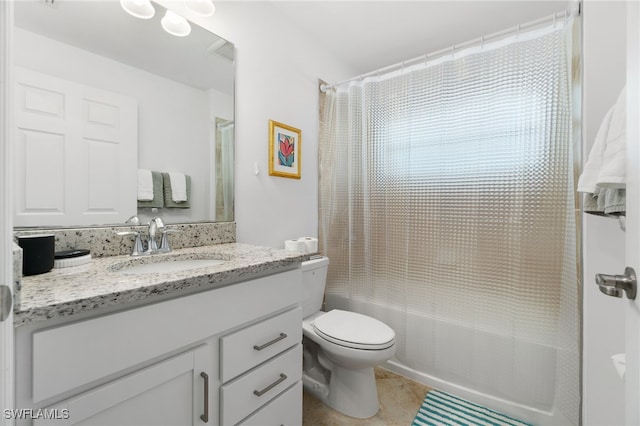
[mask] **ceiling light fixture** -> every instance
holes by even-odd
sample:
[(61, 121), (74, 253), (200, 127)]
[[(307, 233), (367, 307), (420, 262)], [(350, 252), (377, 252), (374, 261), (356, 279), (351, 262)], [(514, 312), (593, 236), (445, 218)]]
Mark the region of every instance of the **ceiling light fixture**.
[(161, 21), (161, 24), (165, 31), (171, 34), (176, 36), (183, 37), (189, 35), (191, 31), (191, 27), (185, 18), (169, 10), (168, 9)]
[(208, 17), (212, 16), (215, 12), (215, 7), (212, 0), (184, 0), (185, 5), (189, 10), (197, 15), (204, 17)]
[(119, 0), (122, 7), (126, 12), (135, 17), (142, 19), (149, 19), (153, 17), (155, 13), (155, 10), (151, 4), (150, 0)]

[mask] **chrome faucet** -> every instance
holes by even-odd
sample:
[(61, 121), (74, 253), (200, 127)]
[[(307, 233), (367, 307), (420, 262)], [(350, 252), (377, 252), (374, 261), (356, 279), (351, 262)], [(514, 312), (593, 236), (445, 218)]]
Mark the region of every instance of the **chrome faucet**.
[[(139, 231), (130, 230), (132, 231), (117, 232), (117, 234), (122, 236), (127, 235), (135, 235), (135, 240), (131, 256), (149, 255), (157, 253), (167, 253), (172, 250), (169, 243), (168, 234), (174, 232), (178, 232), (180, 231), (168, 229), (160, 217), (154, 217), (148, 224), (146, 243), (146, 251)], [(159, 247), (157, 239), (159, 233), (161, 236), (161, 241)]]
[(147, 251), (150, 253), (154, 253), (159, 251), (159, 249), (156, 238), (157, 233), (160, 232), (161, 234), (165, 234), (165, 227), (164, 223), (160, 217), (155, 217), (149, 222), (148, 227), (148, 237), (147, 241), (148, 243)]

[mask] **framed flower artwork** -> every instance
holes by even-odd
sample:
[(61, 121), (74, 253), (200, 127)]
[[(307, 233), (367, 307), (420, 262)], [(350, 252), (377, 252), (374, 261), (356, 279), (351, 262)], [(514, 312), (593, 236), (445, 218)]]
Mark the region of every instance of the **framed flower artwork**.
[(291, 178), (300, 179), (301, 175), (301, 130), (295, 128), (269, 119), (269, 175)]

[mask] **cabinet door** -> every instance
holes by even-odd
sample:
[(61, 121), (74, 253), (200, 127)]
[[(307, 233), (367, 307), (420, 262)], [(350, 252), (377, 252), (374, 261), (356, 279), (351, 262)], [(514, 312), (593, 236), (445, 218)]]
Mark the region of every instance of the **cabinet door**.
[(60, 404), (40, 411), (42, 416), (57, 416), (58, 420), (39, 419), (33, 423), (38, 426), (51, 424), (60, 425), (112, 425), (116, 426), (179, 425), (203, 425), (210, 415), (212, 406), (210, 398), (205, 388), (216, 379), (211, 377), (213, 370), (213, 351), (210, 345), (204, 345), (185, 353), (130, 374), (122, 378), (72, 398)]

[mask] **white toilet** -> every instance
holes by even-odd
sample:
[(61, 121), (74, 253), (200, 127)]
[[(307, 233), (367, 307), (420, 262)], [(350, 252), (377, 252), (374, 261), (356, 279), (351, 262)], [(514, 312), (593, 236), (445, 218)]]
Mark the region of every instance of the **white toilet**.
[(395, 332), (385, 324), (373, 318), (361, 314), (339, 310), (324, 312), (320, 311), (323, 302), (329, 259), (324, 256), (302, 263), (303, 287), (303, 336), (304, 358), (303, 384), (306, 389), (329, 406), (346, 415), (357, 418), (368, 418), (374, 416), (379, 408), (375, 378), (373, 367), (391, 358), (396, 353)]

